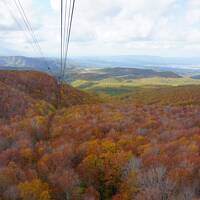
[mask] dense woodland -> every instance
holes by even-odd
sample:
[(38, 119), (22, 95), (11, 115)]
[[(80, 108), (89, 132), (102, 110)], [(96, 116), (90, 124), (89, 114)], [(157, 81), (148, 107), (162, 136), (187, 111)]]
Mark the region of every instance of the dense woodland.
[(200, 198), (200, 100), (199, 96), (200, 86), (188, 86), (171, 89), (151, 90), (143, 96), (144, 92), (115, 99), (101, 99), (75, 89), (67, 85), (62, 86), (62, 100), (59, 106), (56, 106), (57, 85), (55, 80), (46, 74), (35, 72), (14, 72), (1, 71), (0, 77), (0, 200), (7, 200), (196, 200)]

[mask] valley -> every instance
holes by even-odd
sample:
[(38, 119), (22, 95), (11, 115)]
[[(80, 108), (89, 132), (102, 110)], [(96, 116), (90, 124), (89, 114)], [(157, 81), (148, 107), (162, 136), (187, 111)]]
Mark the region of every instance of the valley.
[(96, 81), (78, 80), (71, 82), (72, 86), (73, 86), (86, 91), (90, 91), (100, 93), (116, 96), (127, 93), (132, 92), (145, 88), (156, 88), (169, 86), (174, 87), (178, 86), (191, 85), (198, 85), (200, 84), (200, 80), (195, 80), (191, 78), (165, 78), (156, 77), (152, 78), (148, 78), (124, 80), (125, 79), (107, 79)]

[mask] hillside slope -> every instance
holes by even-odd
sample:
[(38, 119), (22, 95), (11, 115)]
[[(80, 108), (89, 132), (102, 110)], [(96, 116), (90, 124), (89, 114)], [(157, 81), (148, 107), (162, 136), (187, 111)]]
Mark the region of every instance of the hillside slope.
[(11, 118), (17, 115), (23, 115), (28, 108), (29, 107), (34, 103), (33, 100), (33, 99), (26, 95), (0, 82), (0, 112), (0, 119), (6, 119)]
[[(56, 80), (51, 76), (45, 73), (33, 71), (9, 71), (1, 70), (0, 73), (0, 82), (1, 82), (24, 93), (28, 95), (34, 99), (42, 100), (46, 101), (51, 104), (56, 105), (57, 103), (58, 89), (58, 85)], [(61, 96), (62, 94), (61, 101), (62, 106), (66, 106), (80, 104), (84, 103), (88, 103), (93, 100), (92, 99), (89, 95), (84, 92), (82, 92), (68, 85), (62, 85), (61, 88)]]
[(47, 115), (56, 109), (49, 103), (45, 101), (41, 100), (38, 100), (33, 98), (27, 94), (7, 85), (3, 84), (5, 83), (0, 82), (0, 125), (1, 123), (12, 122), (16, 122), (19, 120), (21, 120), (26, 117), (32, 117), (38, 115)]
[(150, 104), (167, 105), (172, 105), (176, 106), (181, 105), (200, 105), (200, 85), (187, 85), (183, 86), (179, 86), (175, 87), (166, 86), (151, 88), (141, 88), (135, 89), (135, 91), (121, 96), (119, 100), (124, 100), (128, 102), (133, 102), (131, 103), (150, 105)]
[[(0, 71), (0, 120), (8, 120), (13, 119), (17, 117), (23, 118), (27, 114), (33, 115), (33, 113), (38, 114), (44, 113), (48, 114), (48, 108), (51, 112), (57, 105), (57, 101), (58, 89), (56, 80), (52, 77), (44, 73), (33, 71)], [(75, 89), (68, 85), (61, 85), (61, 101), (59, 107), (66, 107), (74, 105), (78, 105), (88, 103), (95, 102), (96, 100), (88, 94)]]

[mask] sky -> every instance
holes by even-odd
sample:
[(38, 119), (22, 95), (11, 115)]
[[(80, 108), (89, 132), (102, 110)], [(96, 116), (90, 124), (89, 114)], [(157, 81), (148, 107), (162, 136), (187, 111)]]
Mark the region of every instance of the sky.
[[(70, 45), (70, 56), (89, 56), (124, 55), (151, 55), (177, 57), (194, 57), (199, 56), (200, 50), (200, 0), (76, 0), (75, 10)], [(60, 26), (59, 22), (60, 16), (60, 0), (20, 0), (24, 7), (40, 46), (45, 56), (50, 56), (57, 57), (60, 53)], [(31, 40), (23, 28), (19, 26), (10, 14), (10, 10), (21, 25), (22, 20), (12, 0), (0, 0), (0, 55), (14, 55), (37, 56), (30, 44)], [(3, 1), (6, 1), (9, 8), (3, 3)]]

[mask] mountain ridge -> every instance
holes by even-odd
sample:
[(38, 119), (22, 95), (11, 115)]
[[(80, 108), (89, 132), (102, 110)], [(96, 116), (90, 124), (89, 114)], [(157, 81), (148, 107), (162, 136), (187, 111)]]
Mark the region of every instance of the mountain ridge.
[[(171, 71), (180, 74), (195, 75), (200, 73), (200, 59), (195, 57), (193, 58), (164, 57), (154, 56), (144, 56), (128, 55), (126, 56), (114, 56), (80, 57), (70, 57), (68, 64), (68, 68), (78, 67), (79, 68), (106, 68), (121, 67), (125, 68), (130, 67), (132, 68), (151, 69), (158, 71)], [(51, 57), (44, 59), (37, 57), (13, 56), (0, 56), (0, 69), (7, 67), (11, 68), (20, 69), (32, 69), (48, 72), (48, 67), (50, 67), (53, 73), (58, 73), (60, 66), (60, 59)]]

